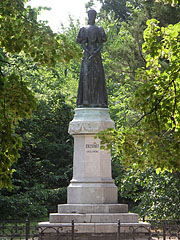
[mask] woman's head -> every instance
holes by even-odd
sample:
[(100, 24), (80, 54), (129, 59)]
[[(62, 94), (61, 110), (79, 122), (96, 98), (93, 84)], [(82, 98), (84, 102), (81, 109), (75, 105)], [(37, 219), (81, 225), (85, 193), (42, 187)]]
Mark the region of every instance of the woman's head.
[(95, 10), (93, 9), (92, 9), (88, 11), (88, 24), (95, 24), (95, 19), (97, 14)]

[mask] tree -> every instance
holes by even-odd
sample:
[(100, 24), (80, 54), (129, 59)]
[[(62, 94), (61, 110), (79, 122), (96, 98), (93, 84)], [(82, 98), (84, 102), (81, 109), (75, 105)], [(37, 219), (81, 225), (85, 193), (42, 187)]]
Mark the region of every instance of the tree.
[(24, 53), (27, 56), (32, 58), (35, 63), (46, 65), (50, 67), (55, 66), (56, 62), (66, 62), (73, 58), (79, 57), (79, 52), (73, 40), (64, 36), (63, 34), (54, 34), (50, 28), (43, 22), (37, 22), (37, 15), (42, 8), (37, 9), (33, 9), (29, 6), (25, 7), (26, 0), (6, 0), (0, 2), (0, 16), (1, 20), (0, 27), (1, 34), (0, 39), (0, 187), (11, 187), (11, 178), (13, 171), (11, 168), (12, 164), (17, 161), (19, 156), (18, 151), (21, 147), (21, 140), (15, 132), (15, 125), (17, 125), (19, 121), (30, 116), (35, 107), (36, 100), (32, 92), (29, 88), (27, 82), (27, 78), (20, 73), (18, 65), (12, 61), (10, 54)]
[[(101, 12), (106, 11), (107, 15), (108, 14), (114, 13), (114, 17), (120, 22), (126, 22), (131, 18), (131, 14), (134, 8), (138, 6), (138, 1), (129, 1), (123, 0), (120, 1), (116, 0), (109, 0), (111, 1), (105, 0), (100, 0), (98, 1), (102, 4), (101, 11)], [(132, 3), (132, 2), (133, 2), (133, 6)]]
[(161, 27), (158, 26), (158, 20), (147, 20), (148, 27), (144, 32), (143, 56), (146, 61), (146, 66), (136, 70), (136, 80), (140, 84), (131, 98), (131, 109), (135, 110), (136, 114), (128, 126), (123, 126), (117, 131), (111, 130), (108, 138), (108, 134), (103, 135), (103, 141), (108, 143), (115, 148), (120, 156), (123, 163), (128, 166), (138, 162), (136, 166), (142, 169), (152, 165), (156, 168), (166, 169), (175, 171), (180, 169), (179, 156), (179, 112), (178, 108), (179, 104), (179, 65), (179, 35), (180, 27), (179, 23), (163, 27), (161, 22)]
[(56, 62), (63, 62), (70, 59), (76, 55), (77, 51), (75, 51), (76, 45), (66, 41), (68, 40), (62, 35), (55, 34), (48, 25), (44, 22), (37, 22), (37, 16), (43, 8), (34, 9), (29, 6), (25, 7), (24, 5), (28, 0), (16, 0), (18, 1), (4, 0), (6, 1), (1, 1), (0, 8), (1, 23), (0, 28), (1, 33), (0, 42), (0, 48), (4, 47), (7, 52), (13, 53), (17, 53), (23, 51), (27, 56), (31, 56), (36, 62), (43, 64), (54, 66)]
[(28, 89), (26, 81), (24, 82), (18, 72), (17, 68), (13, 65), (7, 62), (8, 68), (4, 62), (5, 56), (4, 54), (3, 62), (1, 65), (1, 75), (0, 79), (1, 83), (0, 90), (1, 94), (0, 95), (0, 161), (0, 187), (5, 186), (10, 186), (10, 181), (13, 171), (11, 168), (12, 164), (16, 161), (19, 156), (18, 150), (20, 149), (21, 145), (21, 140), (15, 132), (15, 124), (20, 120), (25, 117), (29, 117), (33, 109), (34, 109), (36, 100), (35, 99), (32, 92)]
[[(20, 156), (17, 163), (12, 164), (14, 171), (12, 177), (12, 190), (2, 189), (0, 192), (0, 206), (1, 218), (15, 218), (19, 217), (23, 218), (30, 217), (47, 217), (49, 212), (55, 212), (57, 204), (66, 202), (66, 188), (72, 176), (72, 138), (68, 133), (68, 126), (73, 116), (73, 110), (75, 107), (81, 59), (72, 59), (67, 63), (57, 63), (55, 68), (40, 65), (32, 59), (21, 53), (12, 56), (10, 61), (17, 65), (19, 71), (27, 83), (30, 90), (37, 98), (36, 108), (32, 113), (30, 119), (22, 119), (16, 127), (16, 133), (22, 140), (22, 146), (19, 152)], [(74, 41), (78, 31), (78, 22), (75, 26), (71, 18), (69, 28), (63, 28), (63, 35), (70, 41)], [(77, 45), (78, 52), (81, 52), (81, 48)], [(16, 210), (23, 209), (20, 211)]]
[[(14, 170), (12, 177), (12, 192), (5, 189), (0, 190), (0, 209), (2, 218), (31, 217), (47, 216), (48, 212), (54, 212), (57, 204), (66, 202), (66, 188), (72, 176), (72, 138), (68, 133), (68, 126), (73, 114), (73, 105), (72, 101), (73, 91), (66, 93), (65, 84), (69, 85), (72, 76), (65, 71), (66, 67), (60, 64), (56, 69), (49, 69), (46, 67), (40, 67), (32, 61), (27, 58), (20, 56), (13, 57), (14, 61), (19, 62), (19, 67), (22, 73), (29, 81), (29, 86), (36, 96), (38, 100), (36, 110), (33, 111), (30, 119), (22, 119), (16, 127), (16, 133), (22, 140), (23, 145), (19, 152), (20, 156), (17, 163), (12, 164)], [(24, 209), (21, 211), (17, 213), (17, 209)]]
[[(170, 23), (176, 23), (179, 15), (178, 5), (179, 7), (179, 5), (177, 1), (172, 1), (166, 0), (168, 1), (156, 1), (150, 0), (146, 1), (138, 0), (128, 0), (130, 1), (125, 0), (121, 1), (115, 0), (106, 1), (108, 0), (98, 0), (102, 5), (100, 11), (100, 16), (104, 11), (107, 17), (113, 14), (115, 19), (118, 20), (119, 26), (121, 26), (121, 23), (124, 22), (130, 23), (133, 25), (137, 24), (136, 23), (131, 21), (135, 18), (133, 17), (138, 15), (137, 21), (142, 20), (144, 21), (147, 16), (148, 19), (152, 18), (156, 18), (157, 20), (161, 20), (161, 24), (164, 25), (169, 21), (173, 21)], [(166, 3), (168, 2), (175, 7), (173, 8), (168, 4), (164, 5), (164, 2)], [(92, 6), (94, 1), (90, 1), (90, 6)], [(141, 28), (143, 27), (143, 23), (142, 21), (141, 24)], [(145, 26), (145, 21), (144, 24)]]
[(180, 215), (179, 206), (179, 197), (180, 187), (179, 189), (180, 180), (179, 171), (173, 174), (166, 171), (157, 173), (153, 167), (149, 167), (143, 171), (136, 169), (130, 168), (123, 171), (121, 170), (121, 176), (116, 177), (116, 183), (119, 189), (120, 202), (128, 203), (131, 212), (137, 212), (141, 217), (145, 216), (146, 218), (155, 220), (166, 219), (179, 219)]

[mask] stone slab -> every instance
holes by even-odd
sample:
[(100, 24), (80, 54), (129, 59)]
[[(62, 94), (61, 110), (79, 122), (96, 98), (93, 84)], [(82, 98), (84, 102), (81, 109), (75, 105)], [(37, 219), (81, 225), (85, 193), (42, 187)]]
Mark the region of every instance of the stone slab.
[[(117, 233), (105, 233), (107, 234), (101, 233), (75, 233), (75, 239), (82, 240), (116, 240), (117, 238)], [(59, 239), (64, 240), (72, 240), (72, 235), (70, 234), (66, 235), (68, 234), (62, 233), (58, 234), (50, 233), (43, 233), (43, 234), (40, 239), (43, 240), (55, 240)], [(154, 238), (152, 239), (149, 235), (145, 234), (144, 234), (141, 236), (137, 236), (134, 238), (132, 237), (130, 233), (122, 233), (120, 236), (120, 240), (133, 240), (131, 239), (139, 240), (157, 240), (157, 238), (155, 239)]]
[[(116, 223), (74, 223), (74, 228), (76, 233), (117, 233), (118, 231), (118, 224)], [(121, 223), (120, 226), (120, 231), (121, 233), (125, 233), (132, 232), (132, 228), (133, 229), (138, 233), (147, 233), (150, 227), (150, 224), (148, 223), (143, 222), (139, 222), (137, 223)], [(60, 228), (62, 232), (68, 232), (71, 230), (70, 223), (54, 223), (46, 222), (42, 222), (37, 225), (42, 228), (47, 228), (47, 232), (53, 232), (55, 228), (56, 229)]]
[[(82, 240), (113, 240), (118, 239), (117, 237), (118, 227), (117, 223), (75, 223), (74, 225), (75, 239)], [(53, 240), (59, 238), (63, 240), (71, 240), (72, 238), (71, 231), (71, 227), (69, 227), (69, 223), (60, 223), (40, 222), (39, 226), (43, 232), (42, 236), (41, 237), (42, 240)], [(134, 239), (132, 233), (133, 229), (136, 233), (135, 238), (137, 240), (147, 240), (151, 239), (149, 234), (150, 224), (148, 223), (141, 222), (137, 223), (121, 223), (120, 232), (120, 239), (123, 240), (130, 240)]]
[(58, 213), (94, 213), (127, 213), (128, 211), (128, 204), (59, 204), (58, 207)]
[(130, 213), (93, 213), (87, 214), (69, 213), (54, 213), (50, 214), (50, 223), (70, 223), (73, 219), (75, 223), (117, 223), (119, 219), (122, 223), (138, 223), (138, 214)]
[(70, 204), (116, 204), (118, 199), (117, 198), (117, 188), (115, 184), (113, 183), (70, 183), (67, 190), (67, 203)]

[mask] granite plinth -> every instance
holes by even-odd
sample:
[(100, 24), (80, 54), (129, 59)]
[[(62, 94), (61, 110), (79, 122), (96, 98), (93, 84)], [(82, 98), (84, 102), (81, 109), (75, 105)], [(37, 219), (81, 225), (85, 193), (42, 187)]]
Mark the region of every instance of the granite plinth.
[(54, 213), (50, 214), (50, 223), (69, 223), (73, 220), (72, 219), (77, 223), (117, 223), (118, 221), (119, 220), (124, 223), (137, 223), (138, 221), (138, 215), (133, 213), (91, 213), (87, 214), (71, 213)]
[[(75, 232), (84, 233), (117, 233), (117, 229), (118, 227), (117, 223), (75, 223)], [(142, 232), (140, 233), (146, 232), (150, 225), (151, 224), (143, 222), (139, 222), (137, 223), (121, 223), (121, 233), (129, 232), (131, 231), (130, 228), (131, 227), (135, 228), (137, 232)], [(71, 230), (71, 223), (63, 223), (65, 224), (59, 223), (41, 222), (40, 224), (39, 222), (39, 227), (56, 227), (56, 228), (60, 227), (64, 228), (61, 230), (64, 232), (70, 232)], [(47, 229), (47, 231), (49, 230), (51, 229)]]
[(67, 200), (68, 204), (98, 204), (117, 203), (117, 188), (114, 183), (114, 182), (109, 183), (103, 182), (100, 183), (96, 182), (80, 182), (76, 181), (78, 182), (71, 182), (69, 186), (68, 185), (67, 196)]
[[(117, 235), (118, 229), (117, 223), (75, 223), (74, 227), (75, 237), (79, 240), (113, 240), (117, 239)], [(61, 230), (60, 231), (58, 235), (62, 240), (70, 240), (72, 239), (71, 230), (71, 226), (67, 223), (61, 224), (63, 223), (59, 223), (41, 222), (43, 223), (39, 223), (39, 226), (43, 232), (43, 234), (41, 238), (43, 240), (53, 240), (57, 238), (57, 232), (59, 228)], [(132, 234), (132, 231), (135, 230), (135, 234), (133, 234), (134, 235), (136, 240), (149, 240), (150, 236), (149, 232), (150, 224), (142, 222), (137, 222), (139, 223), (121, 223), (120, 232), (120, 239), (123, 240), (131, 240), (133, 239)]]
[(128, 205), (126, 204), (59, 204), (58, 207), (58, 213), (83, 213), (81, 214), (90, 213), (127, 213), (128, 211)]

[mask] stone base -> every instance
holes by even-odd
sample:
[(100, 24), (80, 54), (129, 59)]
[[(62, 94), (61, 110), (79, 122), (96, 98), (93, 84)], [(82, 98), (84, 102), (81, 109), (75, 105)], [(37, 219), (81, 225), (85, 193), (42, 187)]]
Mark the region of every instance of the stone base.
[(59, 204), (58, 207), (58, 213), (54, 213), (50, 214), (50, 222), (46, 222), (38, 223), (42, 233), (41, 239), (46, 240), (53, 240), (59, 238), (65, 240), (72, 239), (72, 220), (74, 220), (74, 227), (75, 239), (82, 240), (113, 240), (117, 239), (118, 231), (118, 220), (120, 220), (120, 239), (123, 240), (133, 239), (134, 235), (136, 240), (142, 240), (149, 239), (149, 232), (150, 224), (141, 222), (138, 222), (138, 215), (133, 213), (128, 213), (128, 204)]
[[(75, 239), (82, 240), (113, 240), (117, 239), (118, 226), (117, 223), (75, 223), (74, 228), (75, 235)], [(70, 224), (64, 223), (62, 228), (62, 224), (58, 223), (57, 223), (41, 222), (43, 223), (39, 223), (39, 227), (41, 227), (41, 231), (43, 231), (43, 235), (41, 237), (42, 240), (51, 240), (58, 239), (57, 236), (60, 236), (60, 239), (65, 240), (72, 240), (71, 229), (72, 228), (68, 225)], [(150, 224), (146, 223), (142, 223), (141, 222), (137, 223), (121, 223), (120, 232), (120, 239), (123, 240), (132, 240), (134, 235), (136, 240), (146, 240), (150, 239), (149, 232)], [(134, 234), (133, 232), (134, 229)]]
[[(99, 138), (97, 138), (95, 134), (108, 128), (114, 128), (114, 123), (110, 118), (108, 108), (83, 108), (81, 109), (76, 109), (74, 119), (70, 122), (69, 129), (69, 133), (73, 135), (74, 139), (73, 175), (73, 178), (68, 186), (67, 201), (68, 204), (63, 204), (58, 206), (58, 213), (54, 213), (50, 214), (50, 222), (39, 223), (41, 234), (40, 238), (44, 240), (53, 240), (57, 239), (68, 240), (72, 239), (72, 220), (74, 220), (74, 225), (75, 239), (82, 240), (113, 240), (117, 239), (118, 227), (118, 220), (120, 220), (120, 240), (131, 239), (141, 240), (150, 239), (145, 237), (147, 237), (149, 224), (138, 222), (138, 215), (133, 213), (128, 213), (128, 206), (125, 204), (117, 204), (117, 188), (111, 174), (111, 158), (110, 151), (108, 151), (101, 149), (101, 143)], [(135, 239), (133, 238), (132, 233), (137, 234)]]
[(128, 204), (59, 204), (58, 207), (58, 213), (78, 213), (82, 214), (95, 213), (128, 213)]
[[(117, 235), (115, 234), (105, 234), (107, 235), (101, 234), (78, 234), (78, 236), (77, 238), (75, 233), (75, 239), (78, 240), (115, 240), (117, 239)], [(57, 239), (64, 240), (72, 240), (72, 236), (67, 236), (67, 234), (61, 234), (57, 236), (56, 234), (50, 233), (48, 234), (44, 234), (46, 235), (41, 236), (41, 240), (59, 240)], [(131, 235), (127, 234), (121, 234), (120, 239), (123, 240), (131, 240), (133, 239)], [(134, 239), (139, 240), (150, 240), (149, 236), (144, 235), (141, 237), (137, 237)]]
[(138, 221), (138, 215), (133, 213), (91, 213), (87, 214), (71, 213), (54, 213), (50, 214), (50, 223), (70, 223), (72, 220), (73, 219), (75, 223), (117, 223), (118, 221), (119, 220), (124, 223), (137, 223)]
[(67, 200), (68, 204), (94, 204), (98, 204), (117, 203), (117, 188), (113, 181), (109, 182), (104, 182), (100, 183), (96, 182), (85, 182), (79, 183), (81, 182), (75, 182), (71, 181), (70, 185), (68, 186), (67, 193)]
[(138, 223), (138, 215), (133, 213), (128, 213), (128, 206), (125, 204), (71, 204), (61, 204), (63, 205), (58, 205), (58, 213), (54, 213), (50, 214), (50, 223), (71, 223), (72, 219), (76, 223), (117, 223), (119, 219), (122, 223)]

